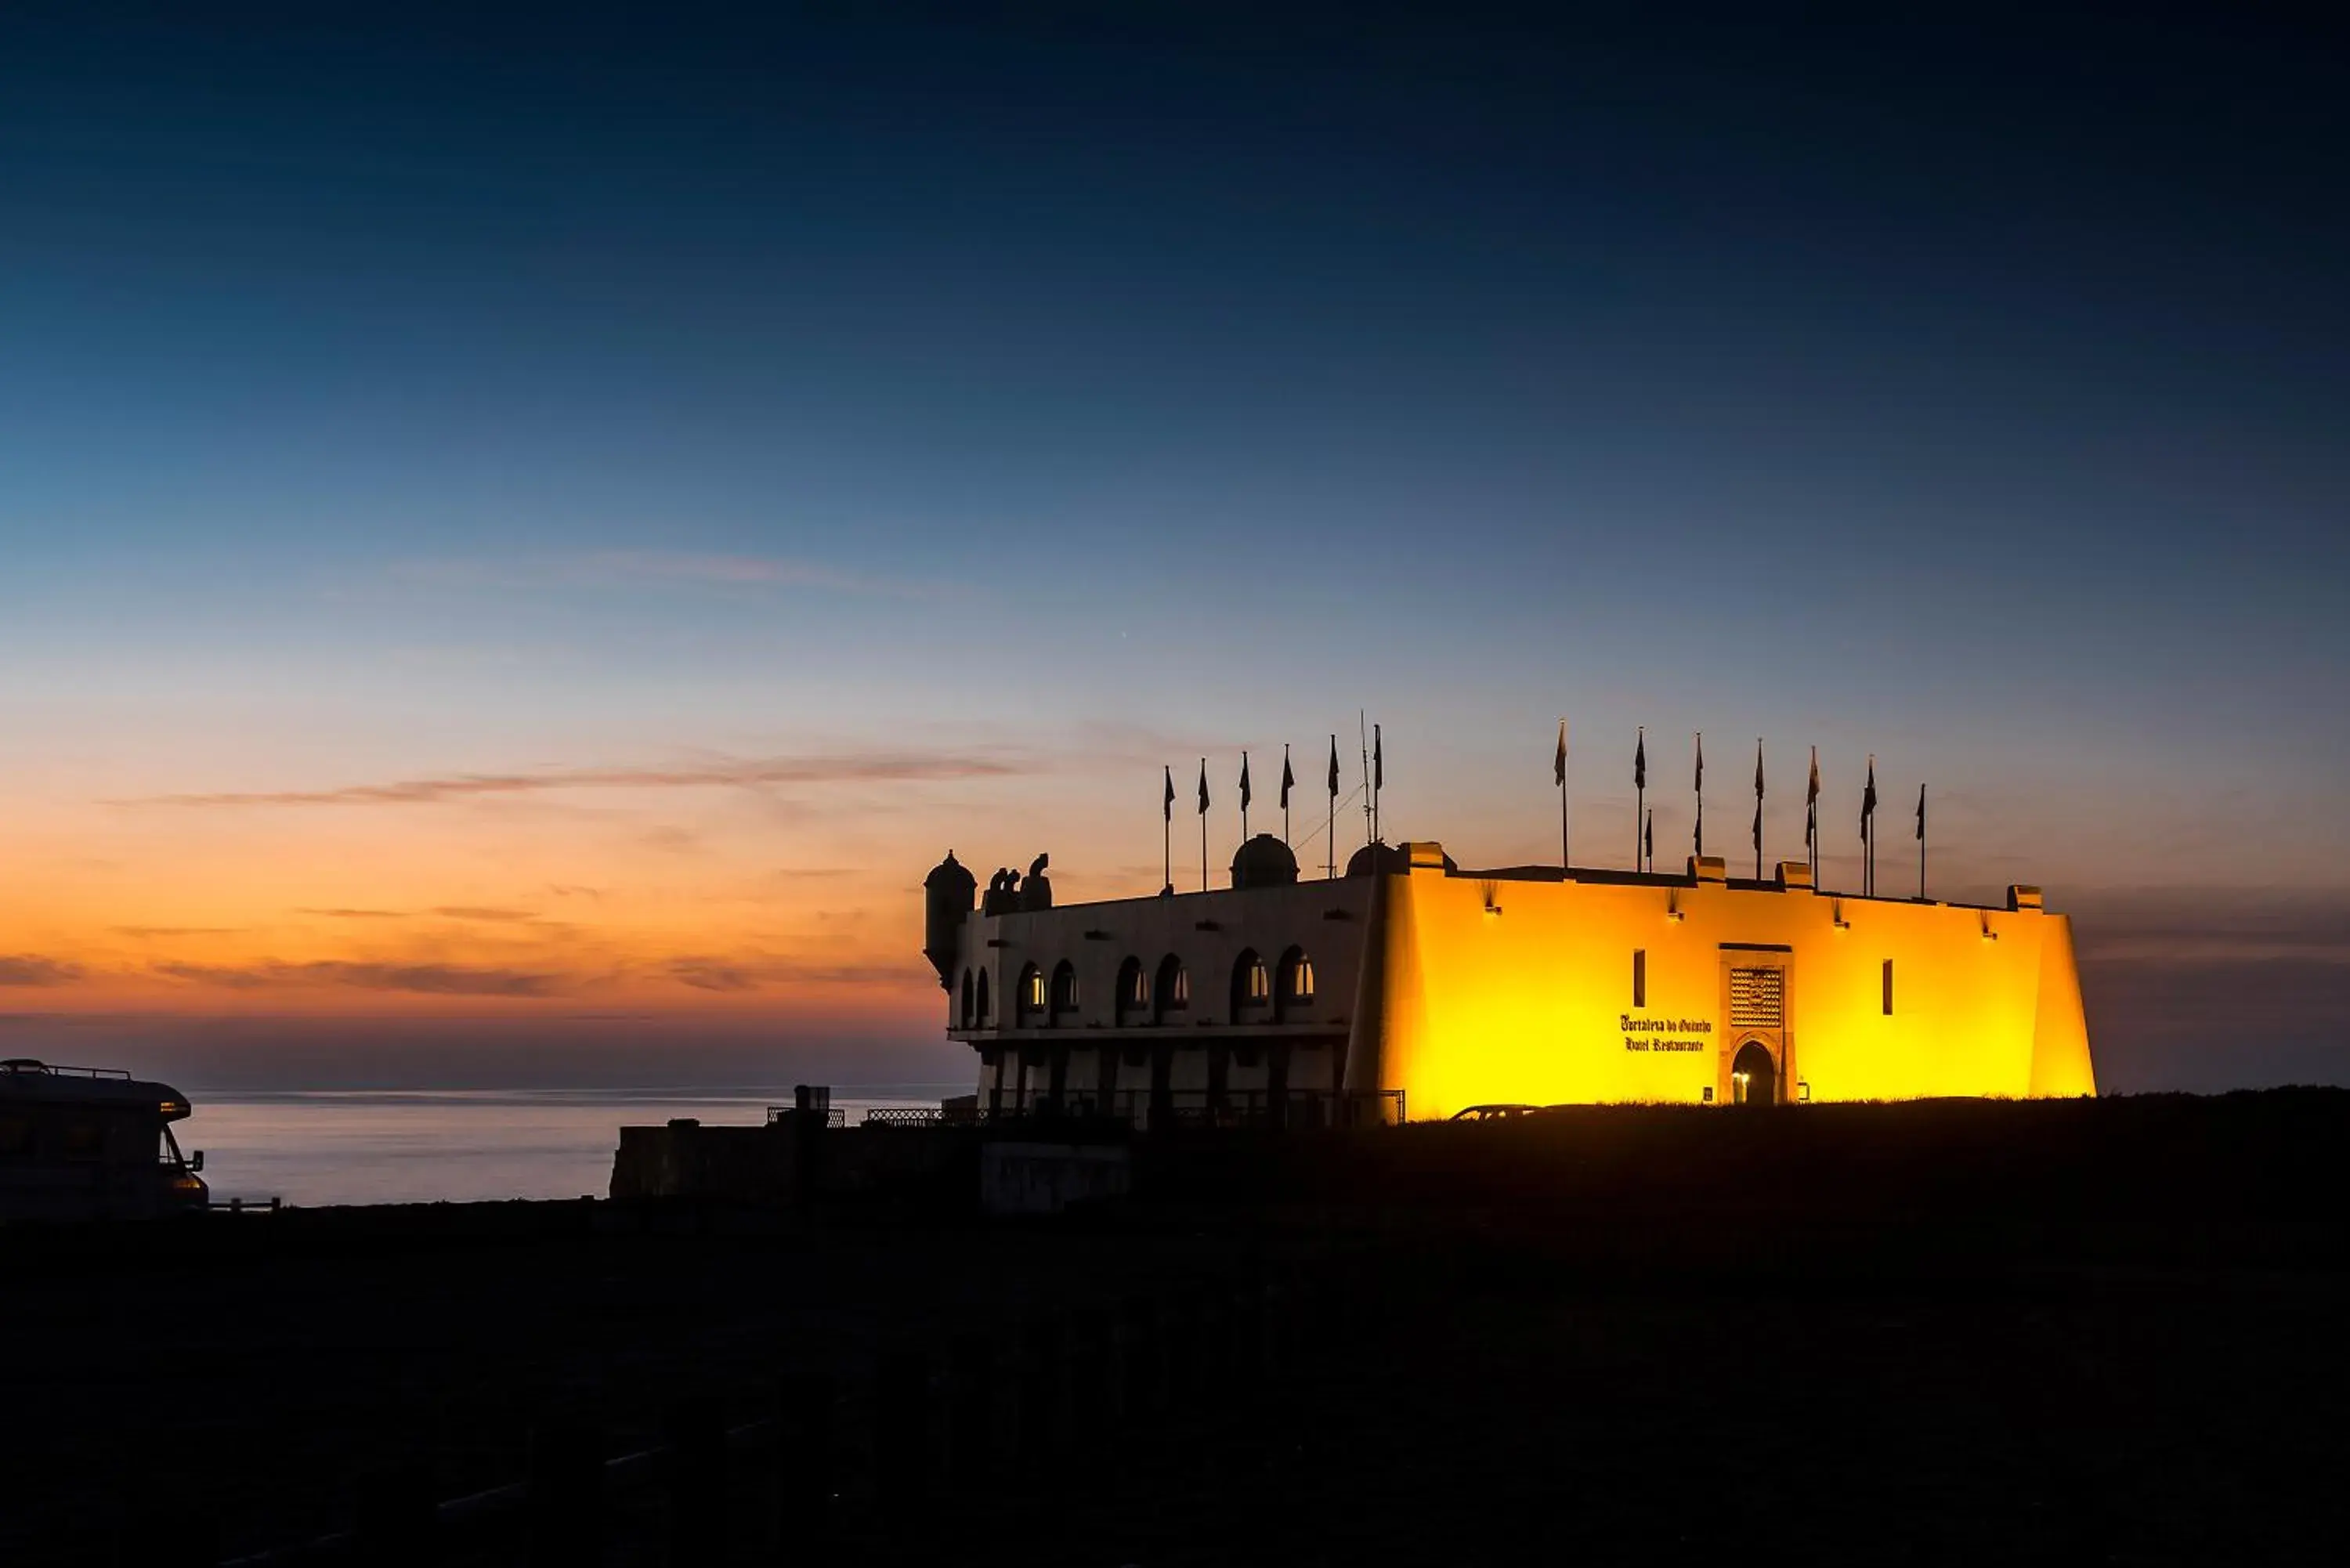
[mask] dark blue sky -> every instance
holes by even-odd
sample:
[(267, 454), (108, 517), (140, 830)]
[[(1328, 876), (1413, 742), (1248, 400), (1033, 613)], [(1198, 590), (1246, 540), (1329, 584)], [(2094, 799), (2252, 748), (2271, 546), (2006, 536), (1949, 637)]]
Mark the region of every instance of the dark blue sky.
[(1960, 892), (2031, 874), (2106, 897), (2149, 887), (2345, 898), (2342, 688), (2350, 670), (2350, 233), (2341, 180), (2350, 78), (2330, 39), (2227, 19), (1649, 24), (1628, 8), (1533, 25), (1435, 8), (1271, 12), (1188, 7), (828, 8), (761, 20), (670, 5), (648, 9), (253, 8), (10, 11), (0, 30), (0, 649), (19, 820), (56, 819), (99, 774), (161, 790), (296, 788), (386, 774), (835, 739), (976, 732), (1042, 745), (1114, 727), (1140, 753), (1314, 740), (1367, 704), (1384, 712), (1431, 829), (1501, 857), (1543, 842), (1548, 749), (1561, 711), (1600, 749), (1592, 813), (1630, 812), (1615, 753), (1638, 722), (1682, 748), (1690, 731), (1828, 753), (1834, 794), (1874, 749), (1904, 791), (1929, 777), (1951, 795)]

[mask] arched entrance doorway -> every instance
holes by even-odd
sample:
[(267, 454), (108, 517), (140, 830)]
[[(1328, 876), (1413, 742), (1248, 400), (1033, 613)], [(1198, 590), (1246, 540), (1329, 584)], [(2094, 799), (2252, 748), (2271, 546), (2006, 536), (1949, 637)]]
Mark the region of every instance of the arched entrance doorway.
[(1771, 1054), (1761, 1043), (1750, 1041), (1740, 1049), (1732, 1063), (1733, 1101), (1739, 1105), (1769, 1106), (1776, 1104), (1776, 1069)]

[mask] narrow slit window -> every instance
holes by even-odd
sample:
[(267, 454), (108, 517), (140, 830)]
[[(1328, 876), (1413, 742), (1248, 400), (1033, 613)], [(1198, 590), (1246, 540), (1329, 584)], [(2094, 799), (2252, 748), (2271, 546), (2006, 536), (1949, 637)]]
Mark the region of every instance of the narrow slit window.
[(1894, 961), (1888, 959), (1882, 962), (1882, 1012), (1887, 1016), (1892, 1015), (1894, 1011)]
[(1632, 956), (1632, 1000), (1634, 1007), (1644, 1007), (1646, 1003), (1647, 981), (1647, 954), (1645, 950), (1636, 950)]

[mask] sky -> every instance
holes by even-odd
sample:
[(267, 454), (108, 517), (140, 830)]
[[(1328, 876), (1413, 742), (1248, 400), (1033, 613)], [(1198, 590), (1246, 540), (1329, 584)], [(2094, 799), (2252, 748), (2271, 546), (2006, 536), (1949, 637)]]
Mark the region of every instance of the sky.
[[(1981, 900), (2028, 881), (2076, 918), (2102, 1082), (2126, 1090), (2350, 1080), (2350, 287), (2343, 56), (2325, 38), (2241, 20), (1642, 24), (1628, 8), (1535, 26), (1458, 8), (1133, 6), (724, 9), (8, 7), (0, 46), (0, 1046), (164, 1073), (184, 1086), (946, 1082), (969, 1075), (920, 950), (920, 879), (949, 847), (982, 873), (1048, 851), (1062, 900), (1154, 892), (1162, 765), (1185, 798), (1205, 757), (1218, 867), (1240, 839), (1232, 780), (1247, 750), (1266, 830), (1284, 742), (1298, 754), (1300, 859), (1326, 854), (1319, 779), (1335, 733), (1355, 790), (1360, 716), (1383, 726), (1388, 837), (1434, 838), (1471, 866), (1555, 855), (1555, 726), (1568, 719), (1576, 859), (1630, 863), (1633, 740), (1646, 724), (1660, 864), (1687, 853), (1692, 738), (1706, 740), (1710, 840), (1742, 857), (1760, 737), (1771, 858), (1799, 857), (1808, 748), (1820, 748), (1828, 883), (1856, 885), (1858, 789), (1872, 753), (1890, 826), (1883, 883), (1906, 891), (1915, 791), (1929, 789), (1932, 894)], [(1181, 819), (1172, 858), (1196, 886), (1197, 820)]]

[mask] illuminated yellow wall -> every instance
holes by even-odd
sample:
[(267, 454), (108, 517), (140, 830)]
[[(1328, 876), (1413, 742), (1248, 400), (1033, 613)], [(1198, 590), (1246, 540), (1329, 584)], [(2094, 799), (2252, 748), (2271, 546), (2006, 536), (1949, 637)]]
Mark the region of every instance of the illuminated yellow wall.
[[(1730, 1030), (1724, 944), (1783, 945), (1789, 951), (1738, 961), (1788, 964), (1784, 1044), (1788, 1072), (1817, 1101), (1951, 1096), (2074, 1095), (2095, 1092), (2069, 926), (2062, 916), (1745, 888), (1498, 880), (1444, 875), (1434, 846), (1416, 846), (1412, 873), (1383, 879), (1347, 1066), (1349, 1087), (1404, 1088), (1413, 1118), (1440, 1117), (1472, 1104), (1700, 1100), (1726, 1083), (1727, 1059), (1744, 1034)], [(1646, 950), (1646, 1004), (1634, 1006), (1633, 953)], [(1894, 961), (1894, 1008), (1883, 1009), (1883, 964)], [(1627, 1031), (1627, 1015), (1663, 1025)]]

